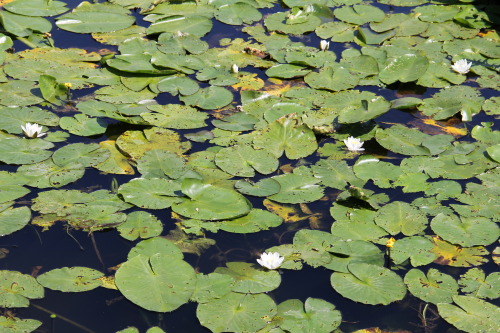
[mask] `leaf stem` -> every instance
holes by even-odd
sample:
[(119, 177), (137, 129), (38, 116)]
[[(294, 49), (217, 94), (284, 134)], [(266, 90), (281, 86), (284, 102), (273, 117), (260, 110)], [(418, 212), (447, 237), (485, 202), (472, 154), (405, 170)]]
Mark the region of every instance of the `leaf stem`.
[(33, 303), (31, 305), (40, 310), (55, 316), (60, 319), (67, 322), (72, 325), (79, 328), (84, 331), (90, 333), (98, 333), (94, 331), (72, 320), (61, 315), (55, 313), (43, 307)]

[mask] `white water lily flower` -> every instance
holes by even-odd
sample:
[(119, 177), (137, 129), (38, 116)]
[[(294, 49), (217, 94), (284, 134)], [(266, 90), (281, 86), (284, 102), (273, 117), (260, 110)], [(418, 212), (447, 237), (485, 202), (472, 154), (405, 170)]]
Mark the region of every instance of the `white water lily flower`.
[(325, 40), (321, 40), (320, 43), (320, 49), (323, 51), (328, 49), (330, 44), (330, 42)]
[(451, 66), (453, 70), (461, 74), (465, 74), (468, 73), (472, 64), (472, 62), (467, 62), (467, 60), (465, 59), (461, 59), (457, 61)]
[(239, 67), (235, 64), (233, 64), (231, 69), (233, 73), (238, 73), (239, 71)]
[(262, 254), (260, 259), (257, 259), (257, 262), (262, 266), (271, 270), (279, 268), (282, 263), (284, 259), (284, 257), (280, 257), (279, 253), (277, 252), (273, 252), (275, 253), (269, 252), (271, 253), (264, 253)]
[(28, 138), (35, 138), (44, 136), (47, 133), (42, 133), (42, 126), (35, 123), (32, 124), (27, 122), (25, 126), (21, 126), (24, 133)]
[(364, 149), (362, 146), (364, 142), (359, 139), (360, 138), (355, 138), (351, 136), (347, 139), (344, 139), (344, 142), (348, 150), (353, 151), (363, 151)]

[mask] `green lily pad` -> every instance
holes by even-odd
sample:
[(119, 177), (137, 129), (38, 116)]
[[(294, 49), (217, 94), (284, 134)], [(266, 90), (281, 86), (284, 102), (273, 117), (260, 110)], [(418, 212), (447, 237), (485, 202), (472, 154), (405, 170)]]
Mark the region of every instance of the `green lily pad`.
[(283, 219), (280, 217), (267, 211), (258, 209), (252, 209), (248, 214), (242, 217), (226, 221), (222, 221), (218, 224), (220, 229), (228, 232), (241, 233), (250, 233), (257, 232), (263, 230), (267, 230), (273, 227), (277, 227), (282, 223)]
[(455, 15), (460, 11), (458, 7), (453, 6), (431, 5), (426, 6), (419, 6), (412, 11), (419, 14), (418, 18), (422, 21), (427, 22), (443, 22), (447, 21), (452, 20)]
[(19, 173), (11, 173), (4, 171), (0, 173), (0, 204), (22, 197), (31, 191), (26, 188), (22, 187), (29, 181)]
[(269, 31), (276, 31), (281, 32), (287, 34), (292, 34), (297, 35), (302, 34), (306, 32), (313, 31), (321, 24), (321, 19), (313, 14), (299, 9), (296, 7), (290, 12), (280, 12), (272, 14), (266, 17), (264, 21), (264, 24)]
[(18, 80), (9, 80), (4, 83), (0, 83), (0, 104), (6, 106), (26, 106), (41, 103), (43, 99), (40, 92), (35, 89), (35, 85), (32, 81)]
[(228, 90), (222, 87), (211, 86), (208, 88), (203, 88), (199, 90), (195, 93), (191, 95), (185, 96), (181, 96), (180, 99), (185, 103), (192, 106), (197, 106), (203, 109), (216, 109), (221, 108), (231, 103), (233, 99), (233, 94)]
[(174, 15), (166, 18), (158, 20), (151, 24), (147, 29), (147, 35), (167, 32), (174, 33), (179, 32), (191, 34), (198, 37), (202, 37), (209, 32), (212, 28), (212, 21), (208, 18), (204, 16), (193, 15), (189, 16), (178, 15)]
[(349, 265), (352, 263), (363, 263), (381, 266), (384, 264), (384, 254), (377, 246), (369, 242), (361, 240), (348, 240), (350, 241), (337, 242), (328, 250), (332, 255), (331, 260), (328, 264), (324, 264), (323, 266), (334, 271), (345, 273), (349, 273)]
[(163, 253), (158, 253), (149, 257), (139, 254), (129, 259), (121, 265), (115, 275), (115, 282), (118, 289), (127, 299), (141, 307), (150, 311), (163, 312), (173, 311), (182, 305), (188, 302), (194, 290), (196, 282), (196, 276), (194, 270), (189, 264), (182, 260), (173, 258)]
[(233, 190), (215, 186), (204, 182), (198, 179), (188, 178), (183, 180), (181, 188), (183, 193), (190, 199), (183, 198), (181, 202), (173, 205), (172, 210), (181, 215), (191, 218), (205, 220), (218, 220), (235, 218), (246, 214), (250, 211), (251, 206), (247, 199), (237, 192)]
[(232, 291), (242, 293), (249, 293), (256, 294), (270, 291), (275, 289), (281, 284), (281, 275), (275, 270), (264, 270), (260, 268), (257, 268), (257, 263), (253, 264), (241, 262), (228, 262), (225, 267), (220, 267), (216, 268), (215, 273), (225, 274), (234, 278), (235, 282)]
[(55, 269), (42, 274), (37, 277), (37, 281), (43, 286), (50, 289), (65, 292), (81, 292), (94, 289), (102, 285), (101, 281), (97, 280), (105, 275), (101, 272), (87, 267), (66, 267), (59, 269)]
[(228, 115), (221, 119), (216, 119), (211, 122), (216, 127), (224, 130), (233, 131), (238, 131), (253, 130), (254, 126), (259, 120), (254, 116), (243, 112), (238, 112)]
[(395, 181), (401, 176), (402, 172), (400, 168), (388, 162), (381, 161), (378, 159), (371, 156), (366, 156), (360, 157), (354, 166), (353, 170), (356, 176), (361, 179), (364, 180), (372, 179), (375, 184), (379, 187), (383, 188), (387, 188), (391, 187), (391, 182)]
[(0, 205), (0, 235), (3, 236), (10, 234), (21, 229), (27, 225), (31, 219), (31, 210), (27, 207), (15, 207), (17, 208), (10, 207), (14, 204), (11, 202), (7, 202)]
[(341, 324), (341, 313), (336, 309), (334, 305), (321, 299), (313, 298), (307, 298), (304, 304), (299, 299), (290, 299), (283, 302), (278, 305), (278, 316), (283, 317), (283, 323), (279, 324), (281, 329), (291, 332), (307, 332), (328, 333), (333, 331)]
[(264, 197), (269, 196), (275, 194), (279, 192), (281, 187), (279, 182), (271, 178), (265, 178), (257, 182), (253, 183), (246, 181), (240, 180), (235, 183), (235, 189), (239, 191), (240, 193), (255, 196)]
[(383, 228), (392, 235), (396, 235), (400, 232), (407, 236), (410, 236), (418, 234), (424, 231), (427, 227), (428, 222), (426, 215), (414, 207), (407, 203), (399, 201), (394, 201), (382, 207), (379, 211), (375, 219), (375, 223), (379, 226)]
[(361, 92), (357, 90), (350, 90), (327, 95), (321, 101), (315, 101), (318, 105), (335, 109), (338, 116), (338, 121), (342, 123), (354, 123), (367, 121), (386, 113), (390, 108), (390, 103), (384, 98), (373, 93), (366, 91)]
[(22, 319), (14, 317), (8, 317), (0, 316), (0, 327), (6, 332), (14, 332), (12, 333), (21, 332), (25, 332), (27, 333), (32, 332), (42, 325), (41, 321), (30, 319)]
[(464, 274), (460, 276), (459, 283), (462, 292), (466, 293), (468, 296), (472, 296), (480, 298), (496, 299), (500, 297), (500, 272), (494, 272), (486, 276), (485, 272), (478, 268), (471, 268)]
[(206, 275), (204, 274), (197, 274), (197, 278), (196, 287), (192, 296), (191, 299), (199, 303), (205, 303), (211, 300), (215, 299), (219, 299), (225, 295), (230, 293), (235, 283), (235, 279), (230, 275), (226, 274), (222, 274), (214, 272)]
[(274, 77), (288, 79), (299, 77), (303, 77), (312, 71), (302, 66), (290, 64), (278, 64), (266, 70), (266, 75), (269, 77)]
[(445, 150), (453, 139), (452, 135), (435, 135), (433, 136), (423, 133), (416, 129), (411, 129), (398, 124), (383, 130), (381, 129), (377, 130), (376, 135), (377, 142), (385, 148), (398, 153), (406, 155), (435, 155)]
[(60, 120), (60, 127), (68, 131), (73, 134), (83, 136), (91, 136), (101, 134), (105, 132), (107, 127), (107, 123), (105, 120), (97, 118), (90, 118), (83, 114), (77, 114), (73, 117), (62, 117)]
[(312, 168), (315, 177), (321, 179), (321, 183), (326, 186), (341, 190), (346, 188), (346, 186), (350, 184), (358, 186), (362, 186), (364, 182), (360, 178), (356, 177), (351, 167), (349, 167), (345, 161), (339, 161), (331, 159), (318, 161)]
[(181, 94), (184, 95), (190, 95), (195, 93), (199, 90), (199, 86), (197, 82), (185, 76), (177, 76), (171, 75), (158, 81), (157, 88), (160, 92), (167, 92), (173, 95)]
[(84, 1), (77, 6), (72, 12), (59, 17), (55, 24), (61, 29), (77, 33), (110, 32), (126, 28), (134, 24), (135, 18), (130, 15), (129, 11), (118, 5), (107, 3), (91, 3)]
[(313, 153), (317, 148), (316, 138), (312, 130), (299, 122), (296, 115), (290, 114), (291, 115), (284, 116), (273, 122), (256, 136), (254, 140), (254, 146), (259, 149), (267, 149), (277, 158), (281, 157), (284, 152), (289, 159), (296, 159), (305, 157)]
[(127, 215), (126, 221), (118, 226), (117, 229), (122, 237), (128, 240), (132, 241), (138, 238), (142, 238), (142, 239), (154, 237), (160, 235), (163, 230), (163, 224), (153, 215), (143, 211), (136, 211)]
[(355, 73), (351, 71), (347, 68), (340, 65), (335, 65), (329, 64), (331, 65), (321, 68), (319, 72), (312, 72), (306, 75), (304, 79), (306, 83), (310, 86), (315, 89), (326, 89), (332, 91), (338, 91), (350, 89), (355, 87), (359, 82), (359, 78)]
[(243, 2), (234, 2), (236, 3), (227, 4), (220, 7), (215, 11), (215, 18), (220, 21), (226, 24), (233, 25), (241, 25), (242, 23), (249, 24), (261, 20), (262, 14), (253, 6), (247, 3)]
[(179, 183), (174, 181), (161, 178), (135, 178), (119, 187), (118, 192), (125, 201), (142, 208), (155, 209), (162, 209), (170, 207), (172, 204), (181, 202), (182, 200), (177, 194), (176, 192), (180, 191), (181, 187)]
[(436, 253), (431, 252), (434, 246), (431, 240), (422, 236), (411, 236), (396, 241), (394, 245), (390, 250), (390, 256), (393, 262), (398, 265), (409, 259), (412, 266), (415, 267), (429, 264), (434, 261), (437, 257)]
[(117, 138), (116, 143), (119, 149), (120, 149), (129, 155), (134, 159), (139, 159), (148, 151), (156, 149), (162, 149), (181, 154), (189, 149), (191, 146), (189, 142), (181, 142), (179, 134), (171, 130), (159, 128), (154, 128), (150, 129), (145, 129), (144, 131), (136, 130), (131, 130), (125, 132)]
[(193, 108), (186, 106), (170, 104), (165, 106), (155, 105), (149, 106), (148, 109), (154, 112), (146, 113), (142, 113), (141, 117), (149, 123), (156, 126), (160, 127), (178, 129), (192, 129), (206, 126), (205, 121), (207, 114), (200, 112)]
[(338, 19), (343, 21), (349, 23), (360, 25), (370, 22), (379, 22), (383, 20), (386, 14), (380, 9), (376, 7), (369, 5), (354, 5), (352, 6), (345, 6), (338, 8), (334, 10), (334, 14)]
[(138, 255), (142, 255), (148, 257), (152, 256), (159, 253), (170, 256), (168, 257), (175, 260), (179, 259), (183, 259), (184, 256), (180, 248), (171, 241), (163, 237), (154, 237), (149, 239), (141, 241), (134, 247), (130, 251), (127, 258), (130, 259)]
[(465, 112), (471, 116), (480, 112), (484, 99), (476, 88), (466, 86), (455, 86), (443, 89), (430, 98), (424, 99), (422, 104), (418, 106), (418, 109), (427, 115), (431, 115), (435, 119), (439, 120), (448, 118), (458, 113)]
[(213, 332), (256, 332), (265, 326), (277, 313), (277, 308), (275, 303), (269, 296), (262, 293), (258, 294), (246, 294), (232, 292), (220, 298), (204, 303), (198, 305), (196, 313), (201, 324), (209, 329)]
[(277, 169), (279, 164), (277, 159), (269, 152), (265, 150), (256, 150), (249, 146), (239, 145), (221, 149), (216, 155), (215, 160), (216, 165), (224, 171), (235, 176), (246, 177), (253, 177), (256, 171), (262, 174), (269, 174), (273, 172)]
[(442, 273), (435, 269), (431, 268), (427, 273), (427, 275), (419, 269), (411, 269), (405, 276), (404, 281), (411, 293), (424, 301), (436, 304), (439, 303), (452, 303), (452, 297), (458, 294), (458, 283), (449, 275)]
[(397, 81), (404, 82), (409, 82), (414, 81), (421, 77), (426, 72), (429, 65), (429, 61), (427, 57), (414, 54), (405, 54), (391, 59), (387, 65), (380, 70), (379, 77), (381, 81), (387, 84), (393, 83)]
[(2, 121), (0, 125), (0, 128), (12, 134), (19, 134), (23, 133), (21, 126), (24, 126), (27, 122), (47, 126), (58, 126), (59, 118), (55, 114), (37, 107), (2, 107), (0, 110), (2, 117)]
[(51, 23), (46, 19), (41, 17), (37, 17), (21, 15), (15, 14), (8, 11), (2, 11), (0, 14), (0, 18), (4, 30), (16, 36), (21, 37), (26, 37), (30, 35), (33, 31), (37, 31), (42, 33), (50, 31), (52, 27)]
[(25, 307), (29, 307), (29, 299), (39, 299), (44, 297), (44, 289), (32, 276), (15, 271), (3, 270), (0, 273), (1, 290), (0, 295), (0, 305), (6, 308)]
[(272, 179), (276, 180), (280, 185), (280, 191), (268, 197), (272, 200), (283, 203), (300, 203), (316, 201), (324, 195), (322, 187), (318, 184), (319, 180), (315, 177), (296, 174), (283, 174), (285, 175), (274, 176)]
[(336, 272), (331, 275), (331, 283), (334, 289), (343, 296), (349, 299), (366, 304), (381, 304), (385, 305), (403, 299), (406, 293), (406, 288), (402, 280), (398, 274), (386, 268), (370, 264), (362, 263), (353, 263), (348, 265), (349, 273), (340, 273)]
[(184, 159), (175, 153), (165, 150), (155, 149), (146, 152), (137, 162), (137, 168), (143, 178), (158, 178), (177, 179), (186, 173), (189, 169), (186, 164)]
[(162, 33), (158, 38), (159, 50), (165, 53), (187, 54), (186, 51), (192, 54), (202, 54), (209, 49), (208, 43), (200, 39), (196, 36), (186, 33), (182, 34), (172, 33)]
[(68, 10), (66, 3), (60, 1), (56, 1), (46, 2), (42, 0), (16, 0), (11, 2), (4, 5), (4, 8), (10, 12), (22, 15), (29, 16), (53, 16), (61, 14)]
[(497, 306), (474, 297), (457, 295), (453, 297), (453, 300), (456, 305), (441, 303), (437, 305), (438, 310), (441, 317), (459, 329), (471, 333), (494, 332), (500, 330), (500, 310)]
[(455, 215), (450, 215), (438, 214), (431, 222), (431, 228), (435, 233), (446, 241), (466, 247), (470, 247), (476, 245), (488, 245), (496, 241), (500, 236), (500, 228), (493, 222), (490, 219), (477, 217), (472, 218), (468, 217), (459, 217)]
[(47, 150), (54, 146), (52, 143), (38, 138), (34, 139), (18, 138), (18, 137), (0, 133), (0, 137), (2, 140), (2, 144), (0, 147), (0, 160), (5, 163), (12, 164), (30, 164), (39, 162), (48, 159), (52, 154), (52, 152)]

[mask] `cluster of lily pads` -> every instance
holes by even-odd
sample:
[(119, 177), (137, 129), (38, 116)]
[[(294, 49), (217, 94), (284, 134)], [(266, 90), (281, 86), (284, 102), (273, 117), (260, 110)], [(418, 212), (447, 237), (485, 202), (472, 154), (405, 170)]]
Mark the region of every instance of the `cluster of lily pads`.
[[(99, 3), (83, 2), (71, 10), (61, 1), (15, 0), (4, 2), (0, 15), (3, 32), (0, 36), (0, 159), (10, 171), (0, 171), (0, 235), (9, 235), (31, 224), (47, 230), (56, 222), (91, 233), (114, 228), (124, 238), (133, 242), (127, 259), (112, 276), (91, 268), (70, 266), (42, 272), (37, 278), (20, 271), (1, 270), (0, 306), (7, 308), (29, 307), (29, 299), (44, 298), (44, 288), (66, 292), (82, 292), (101, 287), (113, 289), (143, 309), (168, 313), (189, 302), (198, 302), (196, 315), (201, 325), (214, 332), (340, 332), (342, 315), (335, 305), (319, 298), (290, 299), (277, 304), (271, 295), (290, 270), (300, 270), (305, 265), (331, 270), (330, 286), (324, 288), (350, 301), (381, 306), (412, 297), (431, 305), (444, 320), (466, 332), (500, 332), (500, 309), (491, 302), (500, 297), (500, 272), (486, 273), (480, 266), (492, 261), (498, 265), (498, 245), (500, 134), (492, 122), (500, 113), (500, 38), (495, 29), (500, 23), (500, 6), (473, 0), (206, 0), (186, 1), (116, 0)], [(229, 262), (207, 274), (198, 272), (184, 259), (183, 250), (199, 254), (216, 242), (210, 235), (219, 232), (246, 234), (272, 229), (286, 223), (295, 231), (293, 242), (262, 249), (265, 254), (248, 262)], [(129, 180), (110, 189), (88, 191), (78, 182), (90, 167), (110, 175), (129, 175)], [(104, 47), (98, 52), (77, 48), (59, 48), (54, 25), (66, 32), (90, 35)], [(0, 316), (0, 327), (11, 332), (32, 332), (42, 324), (39, 320)], [(212, 37), (211, 31), (215, 22), (245, 33), (246, 38)], [(406, 124), (388, 122), (388, 114), (413, 114), (414, 122)], [(315, 213), (308, 208), (319, 202), (329, 201), (330, 216)], [(159, 214), (178, 226), (166, 235)], [(433, 264), (456, 267), (454, 276), (436, 269)], [(141, 14), (145, 26), (136, 25), (132, 10)], [(22, 199), (32, 191), (37, 194), (29, 205)], [(16, 53), (17, 43), (27, 44), (30, 48)], [(131, 326), (120, 333), (139, 332)], [(158, 326), (147, 332), (164, 332)], [(479, 115), (488, 121), (474, 122)], [(418, 91), (429, 88), (425, 96)]]

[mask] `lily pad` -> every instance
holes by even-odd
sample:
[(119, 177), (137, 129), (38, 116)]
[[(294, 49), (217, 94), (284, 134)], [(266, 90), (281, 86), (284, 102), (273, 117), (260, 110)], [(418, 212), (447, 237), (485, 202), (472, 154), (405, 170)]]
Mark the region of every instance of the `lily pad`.
[(183, 198), (181, 202), (173, 205), (172, 210), (177, 213), (184, 216), (196, 219), (209, 220), (218, 220), (235, 218), (246, 214), (250, 211), (251, 206), (247, 199), (237, 192), (233, 190), (215, 186), (204, 182), (198, 179), (187, 178), (182, 181), (182, 192), (190, 198)]
[(254, 140), (254, 146), (259, 149), (267, 149), (277, 158), (281, 157), (284, 152), (289, 159), (296, 159), (305, 157), (313, 153), (317, 148), (317, 142), (313, 131), (309, 128), (299, 122), (298, 117), (294, 114), (289, 114), (291, 115), (284, 116), (272, 123), (258, 134)]
[(167, 255), (172, 259), (183, 259), (184, 256), (179, 247), (177, 246), (171, 241), (163, 237), (154, 237), (149, 239), (141, 241), (134, 247), (130, 251), (127, 258), (130, 259), (138, 255), (142, 255), (148, 257), (152, 256), (159, 253)]
[(453, 300), (456, 305), (441, 303), (437, 305), (440, 316), (447, 321), (459, 329), (470, 333), (493, 332), (500, 330), (500, 310), (497, 306), (474, 297), (457, 295), (453, 297)]
[(426, 237), (420, 236), (411, 236), (396, 241), (390, 251), (390, 255), (393, 262), (398, 265), (409, 259), (412, 266), (415, 267), (429, 264), (434, 261), (437, 257), (436, 253), (431, 252), (434, 246), (431, 240)]
[(435, 233), (446, 241), (466, 247), (470, 247), (476, 245), (488, 245), (496, 241), (500, 235), (500, 228), (493, 222), (490, 219), (477, 217), (459, 217), (455, 215), (450, 215), (438, 214), (431, 222), (431, 228)]
[(55, 24), (61, 29), (73, 32), (79, 33), (110, 32), (126, 28), (134, 24), (135, 18), (130, 15), (129, 11), (118, 5), (107, 3), (91, 3), (84, 1), (77, 6), (72, 12), (59, 17)]
[(449, 275), (442, 273), (436, 269), (430, 268), (427, 275), (423, 272), (421, 270), (415, 269), (410, 270), (405, 276), (404, 281), (411, 293), (424, 301), (436, 304), (439, 303), (452, 303), (452, 297), (458, 294), (458, 283)]
[(257, 267), (257, 263), (253, 264), (241, 262), (228, 262), (225, 267), (219, 267), (214, 271), (217, 273), (229, 275), (235, 279), (235, 283), (233, 287), (232, 291), (242, 293), (250, 293), (254, 294), (268, 292), (277, 288), (281, 282), (281, 276), (276, 270), (264, 270)]
[(0, 295), (0, 305), (6, 308), (25, 307), (29, 307), (29, 299), (39, 299), (44, 297), (44, 288), (32, 276), (15, 271), (2, 270), (0, 273), (1, 290)]
[(464, 274), (460, 276), (459, 282), (461, 289), (461, 291), (465, 293), (469, 296), (473, 296), (478, 298), (482, 298), (495, 299), (500, 297), (500, 272), (494, 272), (486, 276), (485, 272), (478, 268), (471, 268)]
[(269, 152), (265, 150), (256, 150), (248, 146), (241, 145), (221, 149), (215, 156), (215, 162), (219, 168), (226, 172), (235, 176), (246, 177), (253, 177), (256, 171), (262, 174), (269, 174), (275, 171), (278, 167), (278, 160)]
[(206, 275), (204, 274), (197, 274), (197, 279), (196, 288), (191, 298), (193, 300), (199, 303), (205, 303), (213, 299), (218, 299), (231, 292), (233, 286), (236, 280), (230, 275), (217, 273), (214, 272)]
[(239, 191), (240, 193), (255, 196), (264, 197), (269, 196), (275, 194), (279, 192), (281, 187), (279, 182), (271, 178), (265, 178), (255, 183), (240, 180), (235, 183), (235, 189)]
[(52, 143), (38, 138), (34, 139), (18, 138), (18, 137), (0, 133), (0, 137), (2, 140), (2, 144), (0, 147), (0, 160), (5, 163), (12, 164), (30, 164), (40, 162), (49, 158), (52, 154), (52, 152), (48, 150), (54, 146)]
[(280, 185), (280, 191), (268, 197), (272, 200), (283, 203), (300, 203), (316, 201), (324, 195), (322, 187), (318, 184), (319, 180), (315, 177), (296, 174), (283, 174), (285, 175), (274, 176), (272, 179), (276, 180)]
[(94, 289), (102, 285), (101, 281), (97, 280), (105, 275), (99, 271), (90, 268), (82, 267), (65, 267), (60, 269), (55, 269), (42, 274), (37, 277), (37, 281), (42, 285), (47, 288), (64, 292), (81, 292)]
[(165, 19), (158, 20), (151, 24), (147, 29), (147, 34), (156, 34), (160, 33), (167, 32), (175, 33), (179, 31), (183, 33), (186, 33), (194, 35), (198, 37), (202, 37), (209, 32), (212, 28), (212, 21), (208, 18), (204, 16), (193, 15), (189, 16), (178, 15), (174, 15), (168, 17)]
[(201, 324), (209, 329), (213, 332), (256, 332), (265, 326), (277, 313), (277, 308), (275, 303), (268, 295), (262, 294), (246, 294), (232, 292), (219, 299), (212, 300), (198, 305), (197, 310), (197, 316)]
[(387, 84), (393, 83), (397, 81), (404, 82), (409, 82), (414, 81), (421, 77), (426, 71), (429, 65), (429, 61), (427, 57), (414, 54), (406, 54), (392, 59), (380, 72), (379, 77), (381, 81)]
[(143, 211), (136, 211), (128, 214), (125, 222), (117, 227), (117, 229), (122, 237), (128, 240), (132, 241), (138, 238), (142, 238), (143, 239), (153, 237), (160, 235), (163, 229), (163, 224), (153, 215)]
[(484, 247), (478, 246), (463, 248), (440, 239), (436, 235), (433, 239), (435, 245), (432, 251), (439, 257), (433, 262), (443, 265), (447, 265), (457, 267), (465, 267), (478, 266), (485, 263), (489, 260), (483, 256), (488, 255), (488, 252)]
[(235, 2), (235, 3), (223, 5), (224, 6), (219, 7), (215, 13), (215, 18), (220, 21), (227, 24), (234, 25), (240, 25), (243, 23), (250, 24), (254, 22), (258, 21), (262, 18), (262, 14), (253, 6), (247, 3), (243, 2)]
[(31, 210), (27, 207), (18, 207), (12, 208), (13, 202), (7, 202), (0, 205), (0, 235), (3, 236), (10, 234), (21, 229), (27, 225), (31, 219)]
[(12, 333), (21, 332), (32, 332), (42, 325), (41, 321), (30, 319), (22, 319), (14, 317), (8, 317), (0, 316), (0, 328), (6, 329), (6, 332), (14, 332)]
[(283, 323), (280, 324), (280, 327), (285, 330), (291, 332), (307, 332), (328, 333), (333, 331), (341, 324), (341, 315), (340, 311), (336, 310), (334, 305), (321, 299), (313, 298), (307, 298), (304, 304), (299, 299), (290, 299), (283, 302), (278, 305), (278, 316), (283, 317)]
[(191, 95), (185, 96), (181, 96), (180, 99), (185, 103), (192, 106), (197, 106), (203, 109), (216, 109), (221, 108), (227, 105), (232, 102), (233, 98), (232, 93), (228, 90), (222, 87), (212, 86), (208, 88), (203, 88), (199, 90), (195, 93)]
[(46, 2), (42, 0), (16, 0), (11, 2), (4, 5), (4, 8), (10, 12), (22, 15), (29, 16), (53, 16), (61, 14), (68, 10), (66, 3), (60, 1), (56, 1)]
[(142, 208), (157, 209), (162, 209), (170, 207), (173, 203), (178, 203), (182, 201), (176, 192), (179, 192), (181, 187), (179, 183), (174, 181), (161, 178), (135, 178), (119, 187), (118, 192), (125, 201)]
[(167, 255), (162, 253), (158, 253), (149, 257), (139, 254), (129, 259), (121, 265), (115, 275), (115, 283), (121, 293), (132, 302), (150, 311), (163, 312), (173, 311), (183, 304), (188, 302), (194, 290), (196, 281), (196, 276), (193, 268), (183, 260), (178, 259), (174, 259)]
[(83, 114), (77, 114), (73, 117), (62, 117), (60, 120), (60, 127), (68, 131), (73, 134), (83, 136), (91, 136), (101, 134), (105, 132), (107, 127), (107, 123), (105, 120), (97, 118), (90, 118)]
[(406, 288), (402, 280), (399, 275), (386, 268), (370, 264), (362, 263), (353, 263), (348, 265), (349, 273), (340, 273), (336, 272), (331, 275), (331, 283), (334, 289), (343, 296), (352, 300), (366, 304), (381, 304), (385, 305), (403, 299), (406, 293)]
[(241, 233), (251, 233), (270, 229), (270, 228), (279, 226), (283, 220), (278, 216), (267, 211), (258, 209), (252, 209), (248, 214), (242, 217), (230, 220), (220, 222), (219, 227), (220, 229), (228, 232)]
[(383, 228), (392, 235), (396, 235), (400, 232), (407, 236), (410, 236), (418, 234), (424, 231), (427, 227), (428, 222), (426, 216), (416, 208), (407, 203), (398, 201), (394, 201), (382, 207), (379, 211), (375, 219), (375, 223), (379, 226)]

